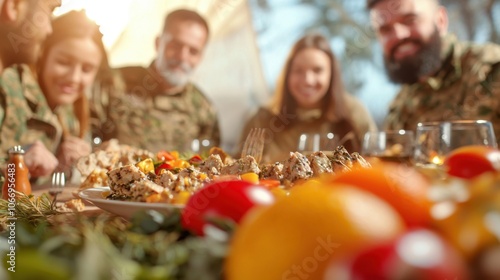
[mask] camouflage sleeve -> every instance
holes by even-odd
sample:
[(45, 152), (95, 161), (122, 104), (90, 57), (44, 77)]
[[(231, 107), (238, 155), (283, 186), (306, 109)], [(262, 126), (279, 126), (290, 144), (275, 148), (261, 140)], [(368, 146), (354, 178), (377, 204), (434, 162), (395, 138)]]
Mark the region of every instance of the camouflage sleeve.
[(78, 120), (76, 116), (72, 105), (64, 105), (58, 107), (55, 112), (61, 124), (68, 133), (73, 136), (79, 136), (79, 127), (80, 125)]
[(384, 120), (382, 128), (384, 130), (394, 130), (405, 129), (402, 120), (401, 116), (404, 109), (404, 104), (407, 97), (407, 90), (403, 87), (400, 92), (396, 96), (390, 104), (389, 107), (388, 112)]
[(22, 116), (27, 113), (20, 109), (19, 110), (20, 115), (15, 117), (11, 116), (9, 118), (9, 110), (16, 107), (10, 107), (10, 99), (14, 99), (18, 102), (22, 103), (22, 101), (17, 101), (18, 93), (22, 92), (22, 85), (20, 82), (20, 73), (17, 67), (13, 66), (3, 71), (1, 79), (0, 96), (1, 100), (0, 113), (0, 161), (6, 162), (8, 159), (8, 149), (13, 146), (19, 144), (17, 131), (21, 129), (24, 118)]
[(106, 141), (117, 137), (116, 125), (110, 115), (111, 110), (113, 105), (116, 105), (119, 100), (120, 96), (124, 94), (125, 90), (125, 83), (121, 74), (118, 70), (112, 70), (105, 76), (97, 78), (91, 90), (91, 96), (89, 99), (90, 119), (90, 123), (92, 135), (92, 138), (97, 137), (104, 141)]
[(219, 122), (217, 113), (212, 109), (212, 111), (207, 122), (204, 123), (200, 128), (200, 134), (199, 138), (208, 139), (213, 143), (213, 146), (220, 146), (221, 140)]
[[(489, 88), (490, 94), (493, 98), (500, 99), (500, 62), (492, 66), (492, 70), (486, 81), (484, 82), (487, 86)], [(493, 113), (490, 121), (492, 122), (498, 145), (500, 146), (500, 102), (498, 107), (493, 109), (496, 111)]]
[[(2, 131), (3, 123), (4, 125), (5, 113), (5, 108), (6, 104), (5, 97), (3, 90), (0, 90), (0, 131)], [(7, 158), (6, 159), (7, 155), (3, 150), (0, 150), (0, 167), (2, 167), (5, 162), (6, 162)], [(0, 147), (2, 146), (0, 142)]]
[(193, 99), (194, 107), (198, 109), (198, 120), (200, 128), (198, 138), (206, 139), (210, 139), (214, 146), (220, 146), (221, 140), (219, 123), (218, 114), (215, 107), (210, 101), (199, 89), (195, 88), (196, 94), (193, 95)]

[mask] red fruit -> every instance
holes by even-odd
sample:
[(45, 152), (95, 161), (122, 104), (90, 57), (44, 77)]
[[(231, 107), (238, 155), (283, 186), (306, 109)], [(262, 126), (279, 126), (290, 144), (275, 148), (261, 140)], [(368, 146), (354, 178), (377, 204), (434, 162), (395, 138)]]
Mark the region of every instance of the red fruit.
[(448, 175), (466, 179), (470, 179), (487, 172), (496, 172), (500, 171), (500, 150), (494, 148), (483, 146), (465, 146), (453, 150), (447, 157), (444, 162)]
[(252, 208), (258, 205), (264, 205), (274, 203), (274, 197), (270, 191), (264, 187), (249, 182), (238, 180), (232, 180), (230, 181), (221, 181), (210, 183), (191, 196), (182, 212), (181, 222), (184, 228), (189, 230), (203, 237), (205, 228), (211, 224), (209, 219), (229, 219), (239, 224), (242, 217)]
[(438, 235), (430, 230), (422, 229), (407, 232), (399, 238), (389, 243), (379, 245), (368, 249), (355, 256), (349, 268), (351, 276), (349, 279), (365, 280), (372, 279), (419, 279), (432, 280), (455, 279), (460, 280), (465, 279), (469, 279), (466, 265), (458, 253), (450, 246)]
[(155, 174), (158, 175), (160, 174), (161, 170), (165, 169), (168, 170), (170, 170), (174, 168), (169, 164), (165, 162), (163, 163), (162, 163), (157, 167), (155, 169)]

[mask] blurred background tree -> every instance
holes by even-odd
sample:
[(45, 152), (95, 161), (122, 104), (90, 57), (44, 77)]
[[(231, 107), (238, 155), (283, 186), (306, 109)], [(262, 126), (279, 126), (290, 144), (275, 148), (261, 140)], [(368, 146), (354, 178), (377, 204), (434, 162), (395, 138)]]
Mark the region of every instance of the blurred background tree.
[[(371, 112), (379, 125), (383, 122), (387, 108), (399, 86), (390, 83), (386, 78), (383, 66), (382, 53), (370, 26), (368, 12), (365, 6), (366, 0), (249, 0), (265, 75), (269, 85), (269, 95), (272, 95), (275, 83), (288, 52), (295, 41), (307, 32), (319, 32), (330, 38), (332, 47), (341, 61), (344, 80), (348, 91), (361, 99)], [(500, 0), (441, 0), (442, 4), (447, 7), (450, 19), (450, 32), (455, 33), (459, 39), (481, 42), (489, 41), (500, 43)]]

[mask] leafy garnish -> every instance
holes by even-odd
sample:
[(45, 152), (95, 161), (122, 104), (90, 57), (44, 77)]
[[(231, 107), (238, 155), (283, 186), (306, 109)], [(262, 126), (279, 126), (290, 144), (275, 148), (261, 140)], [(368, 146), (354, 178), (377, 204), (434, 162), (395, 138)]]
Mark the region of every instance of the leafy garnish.
[[(18, 259), (18, 266), (30, 267), (20, 273), (16, 272), (16, 279), (174, 279), (200, 279), (201, 274), (205, 280), (222, 279), (222, 268), (228, 245), (227, 241), (206, 237), (195, 236), (183, 229), (180, 222), (181, 212), (177, 210), (167, 214), (154, 211), (139, 212), (129, 221), (117, 216), (104, 213), (98, 216), (87, 216), (81, 213), (64, 214), (50, 208), (51, 200), (47, 195), (36, 197), (23, 195), (19, 198), (15, 208), (17, 212), (16, 237), (16, 255)], [(5, 207), (8, 202), (4, 200), (0, 202), (0, 218), (7, 218), (9, 214)], [(2, 232), (2, 236), (7, 239), (9, 232)], [(225, 223), (220, 220), (220, 226)]]

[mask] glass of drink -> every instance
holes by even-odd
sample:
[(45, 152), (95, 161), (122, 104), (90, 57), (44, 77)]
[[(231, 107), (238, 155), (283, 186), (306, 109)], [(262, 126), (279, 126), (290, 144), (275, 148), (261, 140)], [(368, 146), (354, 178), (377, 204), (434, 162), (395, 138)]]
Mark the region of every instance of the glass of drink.
[(389, 131), (367, 132), (364, 136), (362, 148), (362, 155), (370, 159), (376, 159), (388, 162), (392, 162), (406, 164), (411, 164), (411, 160), (413, 155), (414, 143), (414, 135), (413, 131), (407, 130), (398, 130), (394, 131)]
[(306, 155), (319, 151), (331, 151), (335, 150), (337, 146), (338, 140), (335, 134), (331, 133), (304, 133), (299, 136), (297, 151), (302, 153)]
[(204, 154), (208, 153), (211, 147), (213, 146), (210, 140), (208, 139), (194, 139), (191, 141), (190, 150), (190, 151), (196, 154)]
[(415, 165), (422, 170), (437, 170), (438, 173), (443, 173), (442, 166), (447, 155), (455, 149), (463, 146), (474, 145), (488, 146), (497, 148), (496, 137), (491, 122), (483, 120), (459, 120), (455, 121), (433, 122), (424, 122), (418, 123), (416, 130), (415, 150), (413, 158)]
[(482, 120), (461, 120), (457, 121), (435, 122), (425, 122), (417, 124), (416, 135), (416, 147), (414, 155), (415, 162), (419, 164), (432, 164), (439, 165), (443, 164), (444, 160), (448, 153), (455, 149), (463, 146), (474, 145), (488, 146), (497, 148), (496, 137), (491, 122)]

